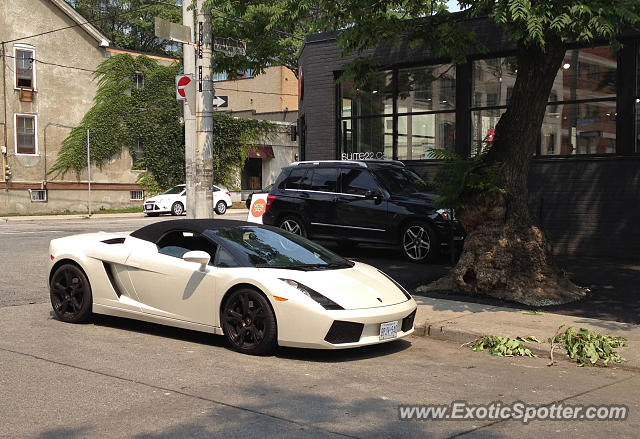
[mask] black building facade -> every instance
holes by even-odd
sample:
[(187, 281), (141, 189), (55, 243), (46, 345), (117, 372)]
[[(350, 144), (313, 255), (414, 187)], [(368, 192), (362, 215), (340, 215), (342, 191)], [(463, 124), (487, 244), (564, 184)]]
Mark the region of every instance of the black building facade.
[[(468, 63), (453, 65), (427, 51), (409, 49), (405, 46), (383, 45), (368, 51), (381, 68), (365, 85), (353, 91), (353, 83), (336, 81), (350, 57), (341, 57), (334, 32), (307, 36), (299, 61), (301, 65), (299, 115), (301, 160), (358, 159), (398, 159), (429, 179), (441, 164), (429, 158), (430, 149), (448, 149), (469, 157), (491, 146), (494, 128), (509, 101), (516, 74), (514, 45), (490, 19), (470, 19), (467, 24), (488, 51), (468, 54)], [(622, 38), (623, 48), (617, 53), (606, 45), (591, 47), (570, 47), (553, 86), (531, 168), (529, 185), (531, 209), (550, 233), (556, 252), (562, 254), (605, 256), (640, 259), (640, 34), (632, 33)]]

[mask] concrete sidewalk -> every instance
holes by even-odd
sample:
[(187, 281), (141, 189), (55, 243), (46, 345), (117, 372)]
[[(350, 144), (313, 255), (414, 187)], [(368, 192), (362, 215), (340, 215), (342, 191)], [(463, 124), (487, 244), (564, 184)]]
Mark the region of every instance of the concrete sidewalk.
[[(415, 322), (416, 334), (454, 342), (461, 344), (473, 341), (479, 336), (490, 335), (513, 337), (523, 337), (534, 336), (546, 343), (526, 343), (527, 347), (538, 356), (549, 358), (550, 344), (545, 342), (553, 336), (561, 325), (586, 328), (604, 335), (627, 337), (627, 346), (617, 349), (621, 356), (628, 360), (620, 364), (610, 363), (609, 367), (617, 367), (636, 371), (640, 370), (640, 325), (556, 314), (543, 312), (536, 315), (524, 310), (426, 297), (415, 295), (418, 306)], [(554, 361), (566, 360), (572, 361), (561, 347), (554, 349)]]

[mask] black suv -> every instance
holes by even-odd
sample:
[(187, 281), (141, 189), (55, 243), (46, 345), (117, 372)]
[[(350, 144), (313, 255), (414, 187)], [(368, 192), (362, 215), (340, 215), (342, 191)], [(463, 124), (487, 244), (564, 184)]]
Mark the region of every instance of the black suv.
[(442, 248), (454, 243), (461, 245), (465, 234), (457, 220), (452, 219), (446, 211), (436, 209), (431, 202), (436, 196), (428, 192), (429, 185), (416, 174), (397, 161), (320, 161), (316, 162), (297, 162), (283, 168), (268, 196), (263, 222), (313, 239), (332, 240), (345, 244), (370, 243), (400, 245), (404, 254), (412, 262), (423, 262), (433, 260)]

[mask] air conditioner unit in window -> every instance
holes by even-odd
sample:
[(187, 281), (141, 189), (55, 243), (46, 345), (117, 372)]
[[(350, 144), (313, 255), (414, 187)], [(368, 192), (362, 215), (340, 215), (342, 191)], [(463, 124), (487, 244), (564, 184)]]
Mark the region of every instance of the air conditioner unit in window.
[(33, 89), (31, 88), (26, 88), (22, 87), (24, 88), (20, 88), (19, 97), (20, 101), (25, 102), (32, 102), (33, 100)]

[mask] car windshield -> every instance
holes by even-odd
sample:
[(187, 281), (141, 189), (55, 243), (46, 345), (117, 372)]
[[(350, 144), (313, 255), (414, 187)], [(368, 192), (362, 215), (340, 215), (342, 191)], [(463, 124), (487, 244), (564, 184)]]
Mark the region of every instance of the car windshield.
[(277, 229), (272, 229), (250, 226), (243, 226), (209, 231), (225, 242), (228, 247), (245, 254), (252, 265), (261, 268), (280, 268), (310, 270), (342, 268), (352, 267), (353, 263), (327, 250), (322, 247), (296, 235)]
[(175, 186), (170, 189), (164, 192), (163, 194), (180, 194), (185, 188), (185, 186)]
[(405, 168), (397, 167), (385, 167), (372, 170), (383, 187), (393, 194), (399, 194), (422, 193), (432, 191), (432, 187), (425, 181), (415, 173)]

